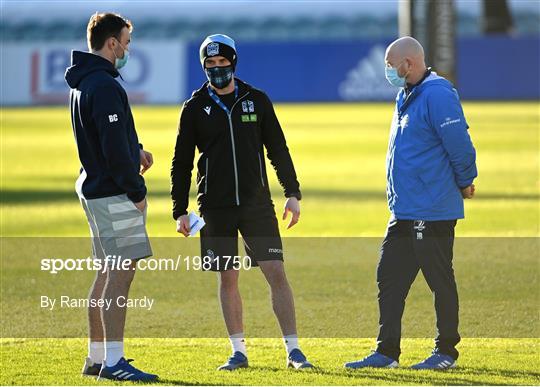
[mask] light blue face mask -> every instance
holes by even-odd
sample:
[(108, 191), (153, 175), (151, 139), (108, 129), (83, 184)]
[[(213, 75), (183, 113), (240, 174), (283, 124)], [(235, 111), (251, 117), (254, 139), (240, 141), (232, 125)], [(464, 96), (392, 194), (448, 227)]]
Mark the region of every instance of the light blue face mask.
[(124, 54), (122, 58), (118, 58), (113, 49), (113, 52), (116, 58), (115, 61), (115, 67), (116, 69), (120, 69), (126, 65), (128, 61), (129, 57), (129, 51), (123, 47), (121, 43), (117, 40), (118, 44), (124, 49)]
[(396, 68), (392, 67), (385, 67), (385, 76), (389, 83), (394, 86), (397, 87), (405, 87), (406, 83), (406, 75), (402, 77), (399, 76), (398, 71), (399, 68), (403, 62), (403, 60)]

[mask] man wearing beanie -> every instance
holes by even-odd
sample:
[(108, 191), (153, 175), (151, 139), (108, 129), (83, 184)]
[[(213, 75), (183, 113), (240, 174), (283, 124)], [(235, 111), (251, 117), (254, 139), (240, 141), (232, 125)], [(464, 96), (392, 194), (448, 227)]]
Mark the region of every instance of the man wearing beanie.
[(294, 226), (299, 221), (301, 195), (299, 185), (283, 132), (268, 96), (263, 92), (234, 77), (237, 61), (237, 54), (234, 41), (228, 36), (219, 34), (206, 37), (200, 48), (200, 60), (208, 81), (183, 104), (171, 173), (171, 193), (173, 204), (173, 217), (177, 223), (177, 231), (188, 237), (190, 229), (187, 213), (191, 177), (196, 147), (199, 153), (197, 164), (197, 196), (200, 212), (206, 224), (201, 231), (201, 250), (208, 269), (219, 273), (221, 307), (232, 346), (232, 356), (218, 370), (232, 370), (248, 366), (242, 317), (242, 302), (238, 287), (239, 272), (238, 247), (238, 231), (242, 235), (245, 249), (252, 266), (259, 266), (271, 288), (272, 306), (282, 331), (287, 352), (287, 366), (296, 369), (312, 368), (298, 345), (293, 295), (285, 274), (281, 239), (273, 203), (271, 199), (264, 159), (264, 147), (286, 196), (283, 219), (291, 212), (292, 216), (287, 228)]

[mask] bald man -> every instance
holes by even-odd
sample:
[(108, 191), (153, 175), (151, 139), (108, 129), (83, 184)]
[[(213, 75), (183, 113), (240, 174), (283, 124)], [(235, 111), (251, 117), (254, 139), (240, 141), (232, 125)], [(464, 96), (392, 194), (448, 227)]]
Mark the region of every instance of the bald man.
[(366, 367), (393, 368), (399, 366), (401, 329), (401, 321), (408, 292), (420, 269), (434, 297), (436, 314), (437, 335), (433, 352), (423, 361), (411, 367), (415, 369), (447, 369), (455, 366), (459, 354), (455, 347), (460, 340), (458, 329), (458, 297), (452, 262), (453, 254), (454, 230), (457, 220), (464, 218), (464, 200), (474, 196), (473, 181), (477, 175), (475, 150), (468, 133), (468, 128), (457, 92), (449, 81), (438, 75), (425, 65), (423, 47), (412, 37), (403, 37), (390, 44), (386, 51), (386, 79), (394, 86), (399, 88), (391, 129), (387, 157), (387, 198), (391, 214), (377, 270), (378, 297), (380, 317), (376, 351), (362, 360), (345, 364), (347, 368), (357, 369)]

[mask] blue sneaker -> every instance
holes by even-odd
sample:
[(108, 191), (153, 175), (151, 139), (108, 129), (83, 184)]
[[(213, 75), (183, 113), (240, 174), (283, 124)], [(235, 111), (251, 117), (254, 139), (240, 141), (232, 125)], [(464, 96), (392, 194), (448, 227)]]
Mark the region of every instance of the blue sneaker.
[(314, 367), (307, 359), (300, 349), (296, 348), (289, 353), (289, 355), (287, 361), (287, 367), (297, 369), (295, 370), (310, 368), (314, 368)]
[(146, 373), (136, 368), (129, 363), (133, 361), (133, 359), (126, 359), (122, 357), (115, 366), (107, 367), (104, 363), (99, 374), (99, 379), (103, 378), (118, 381), (127, 381), (150, 382), (156, 381), (159, 377), (157, 375)]
[(372, 354), (358, 361), (346, 363), (345, 368), (353, 369), (357, 369), (369, 367), (378, 368), (397, 368), (400, 364), (395, 360), (373, 350)]
[(87, 357), (85, 361), (85, 363), (82, 370), (82, 375), (85, 376), (96, 377), (98, 376), (102, 366), (102, 364), (94, 363), (91, 359)]
[(419, 370), (425, 369), (434, 370), (443, 370), (456, 367), (456, 360), (451, 357), (451, 356), (440, 353), (434, 352), (430, 357), (419, 363), (412, 366), (411, 368)]
[(246, 356), (241, 352), (237, 351), (230, 357), (226, 363), (217, 368), (217, 370), (225, 370), (230, 371), (235, 370), (239, 368), (247, 368), (248, 366), (248, 360)]

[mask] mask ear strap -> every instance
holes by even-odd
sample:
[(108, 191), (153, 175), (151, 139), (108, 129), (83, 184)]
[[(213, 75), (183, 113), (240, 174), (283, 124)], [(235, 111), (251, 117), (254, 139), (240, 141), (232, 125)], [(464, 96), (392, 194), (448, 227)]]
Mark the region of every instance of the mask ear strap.
[[(115, 47), (111, 45), (111, 49), (115, 58), (119, 58), (118, 57), (116, 53)], [(112, 37), (114, 41), (115, 39), (116, 41), (116, 38)]]
[(411, 71), (411, 66), (409, 64), (409, 68), (407, 72), (404, 76), (405, 79), (410, 73)]
[[(118, 57), (116, 53), (116, 49), (115, 48), (117, 47), (112, 46), (111, 49), (112, 50), (114, 55), (115, 55), (115, 58), (119, 58)], [(113, 41), (117, 41), (118, 44), (117, 38), (116, 40), (116, 37), (112, 36)]]
[(124, 47), (120, 42), (115, 36), (112, 37), (124, 51), (126, 51), (126, 47), (125, 49)]

